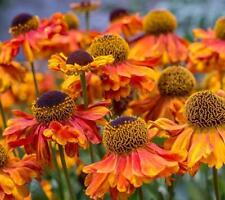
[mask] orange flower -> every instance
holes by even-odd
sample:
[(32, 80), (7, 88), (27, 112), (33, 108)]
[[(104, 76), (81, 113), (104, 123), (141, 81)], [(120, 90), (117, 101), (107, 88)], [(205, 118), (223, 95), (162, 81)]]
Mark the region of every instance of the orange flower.
[(158, 63), (158, 58), (149, 58), (144, 61), (140, 61), (128, 59), (129, 49), (128, 45), (124, 39), (117, 35), (102, 35), (104, 36), (97, 37), (92, 43), (88, 50), (93, 57), (112, 55), (114, 58), (114, 62), (111, 64), (107, 64), (99, 70), (98, 69), (97, 73), (101, 78), (105, 98), (113, 99), (118, 100), (122, 97), (127, 97), (130, 93), (131, 85), (135, 88), (142, 89), (149, 91), (153, 90), (154, 84), (155, 74), (154, 70), (150, 68)]
[(131, 47), (130, 57), (133, 58), (145, 59), (147, 57), (160, 57), (161, 64), (165, 65), (170, 64), (182, 62), (187, 59), (188, 53), (187, 46), (188, 48), (188, 42), (174, 33), (175, 29), (176, 29), (177, 23), (175, 16), (170, 12), (166, 10), (153, 10), (148, 13), (145, 17), (143, 23), (143, 27), (145, 34), (139, 38), (135, 39), (131, 44), (132, 48)]
[(213, 70), (217, 70), (222, 71), (225, 69), (225, 55), (224, 51), (225, 47), (225, 36), (223, 32), (224, 31), (225, 23), (225, 17), (222, 17), (217, 20), (213, 30), (211, 29), (205, 30), (207, 31), (200, 29), (196, 29), (194, 30), (194, 34), (196, 38), (201, 39), (201, 41), (192, 43), (189, 48), (190, 50), (190, 56), (189, 65), (190, 69), (194, 72), (209, 72)]
[(137, 14), (130, 15), (127, 10), (123, 9), (116, 9), (112, 11), (110, 15), (110, 24), (106, 31), (106, 33), (112, 33), (122, 35), (124, 36), (126, 40), (135, 35), (141, 31), (142, 31), (142, 21), (141, 17)]
[(4, 42), (0, 47), (0, 76), (1, 74), (0, 83), (0, 91), (1, 93), (4, 92), (4, 91), (15, 83), (21, 82), (26, 70), (25, 69), (21, 64), (15, 61), (12, 61), (10, 56), (8, 55), (12, 55), (14, 57), (17, 55), (18, 51), (18, 50), (16, 47), (12, 46), (10, 46), (9, 42)]
[[(21, 83), (13, 84), (11, 88), (11, 95), (15, 98), (16, 102), (14, 103), (19, 103), (23, 102), (27, 103), (31, 103), (36, 99), (35, 90), (33, 83), (33, 79), (32, 74), (31, 72), (26, 72), (28, 73), (25, 73)], [(50, 74), (44, 74), (39, 72), (37, 73), (36, 74), (36, 78), (38, 83), (38, 87), (40, 91), (40, 93), (43, 93), (48, 91), (54, 89), (54, 77)]]
[(67, 58), (63, 53), (52, 55), (49, 61), (49, 68), (56, 71), (60, 71), (67, 75), (78, 75), (82, 72), (94, 71), (108, 63), (112, 63), (114, 60), (112, 56), (99, 56), (95, 58), (93, 58), (88, 52), (81, 50), (77, 50), (79, 51), (72, 52)]
[(2, 143), (0, 145), (0, 176), (1, 180), (0, 189), (0, 199), (5, 200), (23, 199), (29, 195), (29, 190), (28, 192), (27, 184), (32, 181), (32, 178), (38, 178), (41, 170), (40, 166), (36, 163), (34, 155), (31, 155), (27, 156), (20, 160), (19, 158), (14, 157), (10, 151), (7, 146)]
[(180, 154), (182, 157), (184, 162), (186, 162), (188, 168), (192, 173), (198, 169), (199, 164), (206, 163), (210, 167), (215, 167), (218, 169), (222, 167), (225, 162), (225, 118), (224, 114), (225, 108), (224, 99), (209, 91), (201, 91), (194, 94), (187, 100), (186, 107), (186, 111), (187, 123), (182, 125), (178, 125), (171, 121), (163, 118), (159, 119), (152, 123), (152, 128), (157, 127), (159, 130), (159, 135), (161, 131), (166, 131), (170, 138), (166, 141), (165, 146), (171, 149), (172, 152)]
[(183, 114), (183, 110), (185, 101), (188, 96), (192, 91), (195, 85), (195, 79), (193, 75), (186, 68), (179, 66), (171, 66), (163, 70), (158, 80), (157, 91), (149, 94), (148, 96), (141, 99), (132, 101), (129, 106), (132, 110), (134, 115), (143, 115), (146, 121), (151, 120), (155, 120), (161, 117), (165, 117), (177, 122), (185, 122), (185, 118)]
[[(66, 79), (63, 85), (63, 89), (67, 91), (72, 94), (77, 94), (77, 89), (80, 88), (79, 78), (76, 75), (83, 71), (89, 72), (97, 74), (100, 78), (97, 82), (93, 82), (99, 85), (99, 81), (101, 81), (102, 88), (101, 89), (105, 98), (111, 99), (112, 98), (118, 100), (122, 97), (128, 96), (130, 92), (131, 85), (138, 89), (143, 90), (151, 91), (154, 86), (154, 81), (155, 75), (154, 70), (149, 68), (157, 64), (158, 60), (157, 58), (150, 58), (145, 61), (140, 61), (129, 59), (127, 57), (129, 52), (129, 48), (127, 43), (120, 36), (114, 35), (105, 35), (96, 38), (88, 50), (89, 53), (81, 51), (77, 51), (70, 54), (68, 58), (63, 55), (64, 54), (53, 55), (49, 61), (49, 68), (54, 70), (61, 71), (69, 75)], [(96, 87), (96, 85), (92, 85), (91, 79), (87, 79), (88, 84), (87, 84), (89, 88)], [(70, 76), (74, 74), (75, 76)], [(92, 75), (88, 75), (92, 77)]]
[(142, 184), (158, 178), (164, 178), (169, 176), (173, 173), (177, 172), (179, 168), (177, 160), (180, 159), (176, 155), (162, 149), (149, 141), (152, 138), (148, 138), (148, 131), (147, 124), (141, 118), (122, 116), (108, 123), (104, 130), (103, 139), (103, 143), (107, 150), (105, 157), (100, 161), (84, 167), (83, 171), (88, 174), (85, 181), (85, 185), (87, 186), (86, 193), (90, 198), (94, 199), (103, 198), (106, 192), (110, 190), (119, 191), (118, 195), (124, 195), (128, 196), (137, 188), (142, 186)]
[(50, 153), (48, 145), (48, 140), (54, 141), (58, 144), (63, 145), (68, 156), (73, 157), (77, 154), (78, 145), (83, 148), (87, 148), (88, 141), (95, 144), (99, 143), (101, 141), (101, 137), (98, 132), (97, 122), (102, 123), (104, 122), (103, 118), (109, 111), (105, 106), (108, 102), (104, 102), (89, 106), (87, 109), (82, 106), (76, 106), (74, 100), (68, 95), (59, 91), (51, 91), (45, 93), (37, 99), (37, 101), (33, 104), (32, 109), (33, 115), (28, 114), (20, 111), (14, 111), (14, 114), (17, 118), (9, 120), (8, 124), (8, 128), (4, 131), (4, 135), (8, 144), (14, 148), (18, 146), (24, 146), (27, 153), (36, 152), (39, 161), (45, 164), (49, 162), (50, 158)]
[(10, 31), (14, 37), (10, 40), (3, 43), (7, 48), (4, 48), (4, 55), (8, 58), (12, 59), (18, 54), (20, 47), (23, 50), (26, 60), (31, 62), (35, 59), (40, 58), (44, 58), (49, 57), (53, 53), (61, 51), (68, 53), (78, 48), (78, 43), (76, 39), (71, 40), (71, 36), (69, 37), (68, 33), (69, 23), (68, 25), (65, 16), (60, 13), (56, 13), (48, 19), (44, 19), (39, 22), (38, 18), (27, 13), (21, 13), (14, 18), (11, 25)]

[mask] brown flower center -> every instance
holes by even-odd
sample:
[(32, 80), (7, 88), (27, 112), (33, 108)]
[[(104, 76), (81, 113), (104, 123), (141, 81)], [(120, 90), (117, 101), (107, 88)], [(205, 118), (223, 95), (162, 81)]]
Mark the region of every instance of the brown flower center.
[(87, 65), (92, 62), (93, 62), (93, 57), (87, 52), (83, 50), (80, 50), (76, 51), (70, 54), (67, 59), (66, 64), (73, 64), (71, 65), (77, 64), (81, 66), (83, 66)]
[(214, 28), (215, 33), (217, 38), (224, 40), (225, 40), (225, 16), (221, 17), (216, 21)]
[(193, 125), (201, 128), (205, 128), (216, 127), (225, 124), (225, 104), (224, 99), (214, 94), (210, 91), (205, 90), (207, 91), (201, 91), (194, 94), (187, 100), (185, 108), (186, 110), (186, 115), (189, 123)]
[(5, 165), (7, 161), (7, 157), (8, 159), (7, 153), (5, 149), (1, 144), (0, 147), (0, 167), (6, 166)]
[(51, 91), (45, 93), (41, 96), (38, 99), (33, 105), (32, 108), (33, 113), (37, 121), (44, 123), (48, 123), (52, 121), (64, 121), (68, 119), (72, 116), (75, 107), (75, 103), (74, 101), (70, 96), (65, 93), (58, 91)]
[(158, 88), (160, 92), (161, 95), (170, 96), (185, 96), (190, 94), (193, 89), (195, 85), (195, 79), (191, 72), (185, 68), (180, 66), (173, 66), (165, 69), (160, 76), (158, 82)]
[(30, 30), (34, 30), (37, 29), (39, 24), (38, 17), (36, 16), (31, 15), (27, 13), (22, 13), (20, 14), (19, 14), (13, 18), (9, 32), (14, 36), (19, 36), (17, 35), (23, 34), (30, 31)]
[(100, 37), (99, 37), (93, 41), (89, 49), (90, 54), (95, 57), (102, 56), (112, 55), (114, 58), (114, 63), (118, 63), (119, 62), (124, 61), (127, 59), (129, 51), (129, 47), (126, 41), (121, 37), (117, 35), (104, 35)]
[(145, 17), (143, 23), (144, 29), (146, 33), (155, 35), (164, 34), (172, 32), (176, 29), (177, 25), (176, 17), (169, 11), (167, 10), (152, 10), (154, 11), (150, 11)]
[(147, 126), (144, 120), (140, 118), (124, 116), (122, 116), (110, 122), (105, 128), (103, 136), (103, 143), (107, 150), (120, 154), (127, 153), (131, 152), (131, 151), (143, 146), (147, 143)]

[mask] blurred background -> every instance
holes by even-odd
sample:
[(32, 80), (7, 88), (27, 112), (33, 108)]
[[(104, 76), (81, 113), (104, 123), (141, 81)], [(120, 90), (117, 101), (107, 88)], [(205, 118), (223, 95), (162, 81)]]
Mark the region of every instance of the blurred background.
[[(102, 0), (102, 8), (92, 13), (91, 27), (99, 30), (103, 30), (106, 26), (108, 22), (108, 16), (109, 12), (115, 8), (121, 7), (126, 8), (132, 11), (137, 12), (144, 14), (150, 9), (155, 8), (167, 8), (174, 12), (178, 18), (179, 24), (178, 33), (190, 39), (192, 38), (191, 29), (198, 27), (206, 27), (213, 26), (215, 20), (218, 16), (225, 15), (225, 0), (214, 0), (216, 1), (208, 0), (112, 0)], [(58, 11), (65, 12), (70, 10), (69, 4), (77, 1), (73, 0), (0, 0), (0, 40), (4, 40), (9, 38), (8, 29), (12, 19), (15, 15), (22, 12), (26, 12), (40, 16), (41, 18), (50, 16), (53, 13)], [(82, 28), (82, 23), (83, 19), (80, 17)]]
[[(217, 17), (225, 14), (225, 0), (146, 0), (102, 0), (102, 7), (91, 14), (91, 29), (103, 30), (107, 26), (109, 13), (114, 9), (119, 7), (126, 8), (131, 11), (136, 12), (140, 12), (142, 16), (147, 13), (149, 9), (158, 8), (166, 8), (172, 11), (177, 17), (179, 24), (178, 33), (192, 41), (192, 29), (198, 27), (206, 28), (208, 27), (212, 27)], [(22, 12), (25, 12), (37, 15), (41, 18), (49, 16), (56, 12), (65, 12), (70, 11), (69, 4), (77, 1), (71, 0), (0, 0), (0, 41), (3, 41), (9, 38), (8, 27), (10, 26), (12, 18), (16, 15)], [(211, 171), (207, 167), (203, 166), (201, 171), (193, 178), (188, 175), (182, 177), (178, 177), (175, 187), (175, 200), (211, 200), (214, 198), (212, 192), (212, 176)], [(149, 185), (145, 185), (144, 196), (149, 200), (162, 200), (167, 190), (163, 180), (160, 180)], [(225, 184), (223, 180), (225, 180), (225, 170), (223, 169), (219, 171), (220, 179), (220, 189), (223, 200), (225, 199)], [(83, 16), (78, 15), (81, 21), (81, 28), (84, 27), (84, 21)], [(82, 193), (80, 199), (87, 199)], [(133, 200), (137, 199), (137, 195), (132, 197)]]

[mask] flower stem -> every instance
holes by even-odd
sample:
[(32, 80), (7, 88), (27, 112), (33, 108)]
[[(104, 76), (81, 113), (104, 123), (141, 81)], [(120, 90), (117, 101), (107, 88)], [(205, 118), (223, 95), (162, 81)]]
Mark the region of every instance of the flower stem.
[[(82, 89), (83, 99), (83, 101), (86, 108), (88, 105), (87, 89), (87, 85), (86, 81), (85, 72), (82, 72), (80, 75), (80, 80)], [(89, 151), (90, 153), (90, 157), (92, 164), (94, 161), (94, 156), (92, 144), (90, 143)]]
[(0, 109), (2, 120), (3, 129), (5, 129), (7, 126), (5, 113), (3, 107), (1, 99), (0, 100)]
[(66, 164), (64, 153), (63, 147), (60, 145), (59, 144), (59, 149), (60, 157), (62, 165), (63, 170), (67, 184), (70, 196), (70, 200), (76, 200), (76, 196), (74, 192), (73, 191), (69, 176), (68, 171)]
[(56, 151), (54, 147), (52, 145), (52, 155), (53, 161), (55, 168), (57, 179), (58, 184), (59, 188), (59, 191), (60, 199), (64, 200), (63, 184), (62, 179), (62, 178), (59, 166), (57, 160), (56, 155)]
[(33, 62), (30, 62), (32, 74), (34, 83), (35, 90), (36, 96), (37, 98), (39, 96), (39, 92), (38, 85), (36, 77), (35, 69), (34, 64)]
[(168, 186), (168, 191), (169, 195), (168, 200), (173, 200), (174, 198), (174, 184), (172, 181), (171, 185)]
[(218, 179), (218, 172), (216, 168), (214, 167), (212, 168), (213, 172), (213, 181), (214, 189), (216, 200), (220, 200), (219, 192)]
[(89, 31), (90, 27), (90, 13), (91, 12), (87, 11), (85, 13), (85, 19), (86, 31)]
[(82, 72), (80, 75), (80, 80), (82, 89), (83, 99), (85, 107), (89, 106), (88, 105), (87, 89), (87, 85), (86, 81), (85, 72)]
[(144, 197), (142, 187), (140, 187), (138, 191), (139, 200), (144, 200)]

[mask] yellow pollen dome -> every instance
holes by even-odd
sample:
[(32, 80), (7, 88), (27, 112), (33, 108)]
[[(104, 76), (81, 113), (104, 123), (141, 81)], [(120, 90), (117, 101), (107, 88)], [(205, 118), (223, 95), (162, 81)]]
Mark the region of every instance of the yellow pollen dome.
[(154, 11), (150, 11), (144, 18), (143, 25), (144, 30), (147, 34), (151, 34), (156, 35), (169, 33), (175, 31), (177, 24), (176, 18), (170, 11), (166, 10), (152, 10)]
[(95, 39), (94, 40), (88, 50), (90, 54), (94, 57), (112, 55), (114, 58), (114, 63), (116, 63), (124, 61), (127, 59), (129, 51), (129, 46), (125, 40), (121, 37), (118, 35), (108, 34), (99, 37)]
[(163, 70), (159, 78), (158, 83), (158, 88), (160, 92), (161, 95), (170, 96), (185, 96), (190, 94), (193, 89), (195, 85), (195, 79), (191, 72), (185, 68), (180, 66), (170, 66), (172, 67), (167, 67), (167, 68)]
[(225, 40), (225, 16), (221, 17), (218, 19), (217, 20), (214, 27), (214, 30), (217, 38), (224, 40)]
[(7, 157), (7, 153), (5, 149), (1, 144), (0, 147), (0, 167), (2, 167), (6, 164), (8, 156)]
[(197, 127), (202, 128), (211, 128), (223, 125), (225, 124), (225, 102), (223, 98), (218, 96), (210, 91), (206, 90), (207, 91), (202, 91), (195, 93), (190, 97), (188, 99), (186, 103), (185, 109), (186, 115), (187, 118), (189, 123)]
[(36, 102), (35, 101), (32, 107), (32, 111), (34, 115), (38, 122), (44, 123), (48, 123), (52, 121), (64, 121), (68, 119), (72, 116), (75, 107), (75, 103), (74, 101), (70, 96), (65, 93), (58, 91), (49, 91), (40, 96)]
[(13, 18), (9, 31), (13, 36), (17, 36), (21, 34), (23, 34), (32, 30), (34, 30), (38, 28), (39, 22), (38, 17), (27, 13), (21, 13)]
[(108, 123), (105, 128), (103, 135), (103, 143), (107, 150), (113, 152), (120, 154), (127, 153), (131, 152), (131, 151), (143, 146), (148, 142), (147, 129), (147, 125), (144, 120), (138, 117), (128, 116), (122, 116)]
[(79, 20), (77, 16), (73, 13), (72, 12), (68, 12), (64, 14), (64, 19), (66, 23), (67, 24), (69, 29), (71, 30), (72, 29), (77, 29), (79, 26)]

